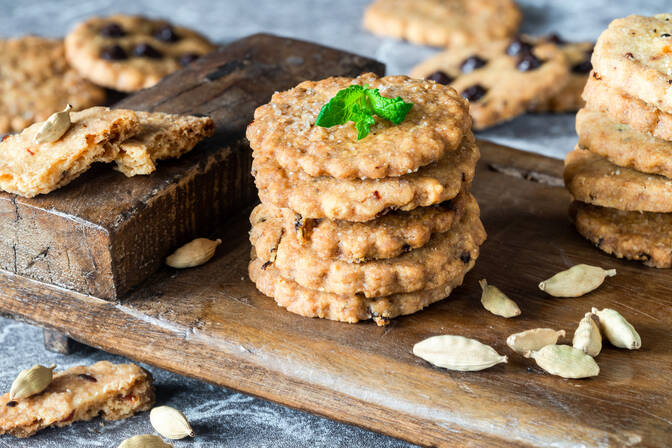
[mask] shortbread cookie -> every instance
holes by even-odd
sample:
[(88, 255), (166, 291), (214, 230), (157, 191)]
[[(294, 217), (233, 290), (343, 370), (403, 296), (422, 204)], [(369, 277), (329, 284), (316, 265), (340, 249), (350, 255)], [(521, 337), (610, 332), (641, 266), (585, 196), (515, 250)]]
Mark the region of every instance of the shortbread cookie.
[(641, 172), (662, 175), (668, 178), (672, 178), (672, 141), (662, 140), (654, 137), (649, 134), (640, 132), (627, 125), (612, 121), (606, 114), (583, 109), (576, 115), (576, 129), (579, 136), (579, 146), (583, 147), (610, 160), (615, 165), (631, 168)]
[(211, 118), (185, 115), (179, 115), (156, 112), (151, 113), (138, 111), (136, 114), (140, 122), (141, 128), (140, 132), (132, 138), (121, 143), (119, 153), (115, 159), (117, 169), (129, 177), (136, 175), (142, 175), (149, 174), (156, 170), (155, 162), (162, 159), (177, 158), (190, 151), (199, 141), (214, 134), (214, 123)]
[(153, 20), (138, 16), (116, 15), (108, 17), (95, 17), (77, 25), (65, 38), (66, 55), (69, 63), (83, 76), (99, 85), (122, 91), (133, 91), (153, 86), (164, 77), (186, 65), (203, 55), (212, 51), (216, 48), (204, 37), (192, 30), (174, 25), (162, 20)]
[(252, 168), (261, 201), (282, 208), (289, 208), (300, 214), (305, 218), (324, 218), (357, 222), (368, 221), (393, 210), (409, 211), (418, 207), (430, 206), (454, 198), (465, 186), (471, 183), (480, 153), (472, 135), (468, 134), (457, 151), (452, 151), (437, 162), (422, 168), (418, 172), (394, 178), (355, 180), (340, 180), (325, 176), (312, 177), (300, 170), (290, 171), (282, 169), (273, 158), (255, 152)]
[(134, 111), (120, 109), (112, 110), (102, 107), (94, 107), (78, 112), (70, 113), (72, 125), (60, 139), (51, 143), (35, 143), (34, 138), (43, 123), (35, 123), (19, 134), (7, 136), (0, 144), (0, 189), (26, 197), (33, 197), (39, 194), (46, 194), (67, 184), (84, 172), (95, 162), (111, 162), (119, 153), (119, 143), (140, 132), (140, 123)]
[[(485, 239), (486, 234), (479, 217), (479, 207), (473, 198), (469, 203), (461, 219), (452, 226), (450, 231), (434, 235), (428, 243), (422, 247), (394, 258), (357, 263), (350, 263), (333, 259), (324, 259), (309, 248), (302, 246), (294, 233), (282, 233), (276, 247), (261, 248), (262, 241), (254, 241), (255, 246), (260, 245), (260, 253), (274, 254), (270, 260), (262, 260), (273, 264), (280, 274), (306, 288), (338, 294), (362, 294), (366, 297), (377, 297), (400, 293), (412, 292), (439, 287), (456, 276), (470, 260), (478, 255), (478, 249)], [(281, 224), (275, 224), (281, 228)]]
[(105, 91), (94, 85), (83, 78), (67, 64), (62, 40), (50, 39), (33, 36), (26, 36), (14, 39), (0, 40), (0, 133), (19, 132), (34, 122), (45, 120), (53, 113), (64, 109), (69, 103), (74, 111), (105, 103)]
[(631, 212), (623, 211), (611, 208), (599, 207), (579, 202), (573, 202), (570, 208), (570, 215), (580, 233), (602, 250), (619, 258), (642, 261), (645, 265), (660, 268), (672, 268), (672, 214), (666, 213)]
[(376, 0), (366, 10), (363, 22), (366, 28), (376, 34), (407, 40), (418, 44), (451, 47), (456, 47), (485, 41), (509, 38), (515, 34), (522, 19), (521, 14), (515, 2), (510, 0)]
[(582, 93), (592, 67), (590, 60), (593, 50), (594, 42), (583, 42), (567, 43), (560, 41), (557, 44), (561, 47), (562, 51), (566, 58), (570, 68), (568, 76), (562, 88), (556, 94), (544, 101), (540, 101), (531, 108), (535, 112), (551, 112), (556, 113), (571, 112), (575, 112), (581, 108), (584, 104)]
[(604, 82), (667, 113), (672, 113), (672, 96), (670, 59), (672, 52), (672, 14), (667, 13), (649, 17), (633, 15), (614, 20), (598, 39), (592, 59), (594, 70)]
[(672, 114), (664, 112), (654, 106), (648, 104), (641, 100), (609, 86), (603, 79), (595, 76), (590, 76), (583, 92), (583, 97), (586, 102), (586, 109), (602, 112), (608, 115), (614, 121), (626, 124), (639, 131), (650, 134), (657, 138), (672, 141)]
[[(311, 176), (329, 176), (340, 179), (380, 178), (408, 174), (443, 157), (447, 153), (457, 149), (464, 135), (469, 132), (471, 125), (467, 104), (453, 89), (430, 82), (401, 76), (377, 78), (375, 74), (368, 73), (356, 78), (330, 78), (316, 82), (307, 80), (291, 90), (274, 94), (271, 102), (258, 108), (255, 112), (254, 121), (247, 127), (247, 137), (254, 151), (274, 155), (280, 166), (289, 171), (301, 170)], [(381, 95), (393, 98), (400, 96), (404, 101), (414, 103), (404, 121), (397, 125), (377, 116), (368, 136), (357, 141), (357, 131), (353, 122), (329, 128), (316, 126), (315, 121), (322, 107), (341, 90), (351, 85), (365, 85), (379, 89)]]
[(605, 158), (586, 150), (577, 147), (567, 155), (565, 162), (564, 179), (566, 187), (576, 200), (596, 205), (630, 211), (672, 212), (672, 180), (662, 176), (641, 173), (633, 169), (615, 165)]
[[(353, 263), (358, 263), (375, 259), (385, 259), (394, 257), (425, 245), (433, 234), (449, 231), (455, 221), (460, 219), (468, 202), (473, 200), (468, 193), (462, 192), (456, 198), (434, 206), (417, 208), (410, 212), (393, 212), (374, 220), (363, 223), (340, 221), (307, 219), (289, 209), (282, 209), (266, 204), (261, 204), (254, 209), (250, 217), (252, 228), (250, 239), (256, 246), (260, 258), (270, 260), (273, 255), (262, 251), (264, 247), (270, 249), (276, 247), (282, 233), (293, 233), (300, 244), (322, 258), (336, 259)], [(261, 238), (267, 241), (256, 244)]]
[(304, 288), (297, 283), (281, 276), (277, 269), (253, 255), (249, 267), (249, 275), (259, 291), (275, 300), (278, 305), (285, 308), (290, 312), (307, 317), (315, 317), (351, 323), (355, 323), (361, 320), (373, 319), (380, 326), (389, 325), (390, 319), (398, 316), (412, 314), (436, 302), (448, 297), (454, 289), (462, 284), (465, 275), (473, 266), (476, 260), (474, 256), (465, 263), (461, 259), (453, 260), (453, 266), (449, 269), (455, 274), (442, 285), (435, 288), (408, 293), (393, 294), (385, 297), (367, 298), (360, 294), (341, 295)]
[(455, 89), (470, 102), (470, 111), (475, 129), (480, 130), (508, 120), (523, 113), (527, 110), (555, 95), (562, 89), (569, 73), (568, 63), (561, 49), (555, 44), (549, 41), (541, 41), (536, 43), (530, 39), (521, 37), (511, 41), (490, 42), (478, 47), (466, 47), (442, 52), (415, 67), (411, 73), (412, 77), (431, 79), (443, 84), (448, 84)]
[(89, 366), (78, 366), (55, 374), (52, 383), (41, 393), (25, 399), (10, 400), (8, 392), (0, 397), (0, 434), (8, 433), (18, 437), (28, 437), (47, 427), (65, 427), (76, 421), (87, 421), (99, 415), (106, 420), (117, 420), (130, 417), (135, 413), (148, 410), (154, 402), (153, 380), (150, 373), (135, 364), (113, 364), (107, 361), (102, 361)]

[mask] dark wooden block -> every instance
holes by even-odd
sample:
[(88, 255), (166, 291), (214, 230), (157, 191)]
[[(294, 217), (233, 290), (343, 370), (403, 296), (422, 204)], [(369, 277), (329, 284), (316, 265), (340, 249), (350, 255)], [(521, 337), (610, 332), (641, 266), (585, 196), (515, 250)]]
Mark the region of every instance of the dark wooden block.
[(62, 354), (71, 354), (75, 349), (78, 343), (65, 334), (53, 329), (45, 328), (43, 331), (43, 340), (45, 348), (49, 351)]
[(306, 79), (318, 79), (333, 75), (356, 75), (366, 71), (384, 73), (384, 66), (376, 61), (314, 44), (262, 34), (258, 34), (235, 42), (205, 57), (162, 81), (159, 85), (123, 100), (116, 106), (130, 109), (208, 115), (216, 122), (216, 135), (179, 160), (161, 162), (153, 175), (128, 178), (106, 166), (96, 167), (68, 186), (49, 195), (28, 199), (4, 193), (0, 194), (0, 269), (107, 300), (118, 299), (158, 269), (166, 256), (177, 246), (195, 237), (209, 235), (225, 221), (255, 200), (256, 194), (250, 173), (250, 151), (242, 137), (256, 107), (268, 101), (274, 91), (288, 88)]

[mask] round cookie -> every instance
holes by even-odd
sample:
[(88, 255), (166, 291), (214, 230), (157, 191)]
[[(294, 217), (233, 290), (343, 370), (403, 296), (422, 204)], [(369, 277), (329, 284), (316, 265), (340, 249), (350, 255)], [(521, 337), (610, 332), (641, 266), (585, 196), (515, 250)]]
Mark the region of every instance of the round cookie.
[(440, 53), (418, 65), (410, 72), (413, 77), (431, 79), (443, 84), (448, 84), (469, 101), (474, 130), (481, 130), (513, 118), (558, 93), (563, 87), (569, 71), (568, 63), (561, 49), (550, 41), (535, 42), (528, 38), (522, 37), (511, 41), (491, 42), (478, 47), (465, 47)]
[(633, 15), (612, 21), (608, 28), (598, 38), (592, 58), (592, 64), (597, 75), (610, 85), (667, 113), (672, 113), (672, 95), (670, 65), (670, 54), (672, 50), (672, 14), (667, 13), (649, 17)]
[(579, 146), (586, 148), (595, 153), (607, 158), (615, 165), (631, 168), (644, 173), (661, 175), (672, 179), (672, 141), (657, 139), (649, 134), (640, 132), (627, 125), (613, 121), (604, 113), (581, 109), (576, 117), (576, 129), (579, 136)]
[(661, 176), (646, 174), (629, 168), (616, 166), (606, 158), (577, 147), (567, 155), (565, 160), (564, 179), (566, 187), (576, 200), (596, 205), (630, 211), (672, 212), (672, 180)]
[(458, 150), (450, 152), (437, 162), (422, 168), (414, 173), (394, 178), (342, 180), (324, 176), (312, 177), (301, 171), (285, 171), (272, 157), (255, 152), (252, 168), (261, 201), (282, 208), (289, 208), (306, 218), (341, 220), (361, 222), (371, 220), (392, 210), (409, 211), (418, 207), (430, 206), (454, 198), (473, 178), (476, 164), (480, 155), (473, 136), (469, 133), (464, 139)]
[(356, 223), (344, 221), (305, 219), (289, 209), (282, 209), (262, 203), (254, 209), (250, 217), (252, 228), (250, 239), (255, 246), (259, 257), (265, 260), (271, 260), (273, 255), (263, 250), (276, 247), (282, 233), (293, 233), (299, 244), (323, 259), (334, 259), (354, 263), (359, 263), (375, 259), (388, 259), (425, 245), (433, 234), (449, 231), (455, 221), (460, 219), (468, 203), (474, 200), (469, 193), (462, 192), (456, 198), (434, 206), (417, 208), (409, 212), (392, 212), (374, 220), (363, 223)]
[(586, 102), (586, 109), (597, 111), (607, 114), (611, 120), (621, 123), (624, 123), (641, 132), (649, 134), (660, 139), (672, 141), (672, 114), (664, 112), (654, 106), (648, 104), (641, 100), (609, 86), (605, 81), (593, 73), (586, 84), (583, 94), (583, 98)]
[(262, 248), (260, 240), (252, 242), (260, 249), (259, 253), (267, 253), (275, 255), (269, 260), (283, 277), (293, 280), (306, 288), (338, 294), (362, 294), (366, 297), (378, 297), (439, 287), (463, 271), (473, 258), (478, 256), (479, 247), (487, 237), (479, 216), (479, 209), (476, 201), (471, 200), (460, 220), (453, 225), (450, 231), (434, 235), (430, 241), (424, 246), (394, 258), (357, 263), (352, 263), (331, 259), (324, 259), (298, 242), (294, 233), (282, 233), (276, 247)]
[(114, 15), (109, 17), (95, 17), (77, 25), (65, 38), (66, 55), (68, 61), (80, 74), (98, 85), (121, 91), (134, 91), (152, 86), (159, 82), (162, 78), (188, 64), (201, 56), (214, 50), (215, 46), (204, 37), (192, 30), (174, 25), (162, 20), (154, 20), (138, 16)]
[(672, 215), (667, 213), (647, 213), (622, 211), (611, 208), (599, 207), (579, 202), (573, 202), (570, 207), (570, 215), (579, 233), (592, 242), (603, 251), (619, 258), (642, 261), (645, 265), (660, 268), (672, 268)]
[[(467, 103), (452, 89), (432, 82), (400, 76), (377, 78), (375, 74), (368, 73), (356, 78), (335, 77), (317, 81), (306, 81), (290, 90), (274, 94), (270, 103), (256, 109), (253, 122), (247, 127), (247, 138), (255, 151), (274, 155), (280, 166), (289, 171), (301, 170), (311, 176), (329, 176), (340, 179), (382, 178), (407, 174), (438, 160), (447, 153), (457, 149), (464, 135), (469, 132), (471, 125)], [(400, 97), (413, 104), (404, 121), (397, 125), (377, 116), (368, 136), (357, 141), (357, 131), (353, 122), (327, 128), (316, 126), (315, 121), (322, 107), (341, 90), (352, 85), (368, 86), (379, 89), (381, 95), (392, 98)]]
[(455, 288), (462, 284), (465, 275), (474, 265), (475, 259), (471, 260), (455, 272), (452, 278), (439, 287), (410, 293), (395, 294), (379, 298), (367, 298), (358, 294), (340, 295), (308, 289), (291, 280), (284, 278), (274, 267), (253, 256), (248, 269), (249, 275), (259, 291), (275, 300), (278, 305), (284, 307), (287, 311), (307, 317), (315, 317), (351, 323), (355, 323), (361, 320), (373, 319), (380, 326), (389, 324), (390, 319), (398, 316), (412, 314), (436, 302), (448, 297)]
[(516, 3), (512, 0), (375, 0), (365, 11), (363, 22), (364, 27), (375, 34), (407, 40), (418, 44), (451, 47), (455, 47), (493, 40), (505, 39), (515, 35), (522, 18)]
[(549, 98), (534, 105), (531, 110), (534, 112), (550, 112), (554, 113), (575, 112), (581, 108), (584, 104), (582, 93), (592, 67), (590, 60), (592, 54), (594, 43), (590, 42), (584, 42), (566, 43), (559, 40), (558, 44), (566, 58), (570, 68), (570, 72), (564, 85), (557, 93)]
[(46, 120), (52, 113), (63, 110), (68, 103), (75, 111), (102, 104), (105, 100), (104, 90), (92, 84), (83, 78), (74, 70), (68, 66), (62, 41), (34, 36), (27, 36), (13, 39), (0, 40), (0, 133), (19, 132), (33, 123)]

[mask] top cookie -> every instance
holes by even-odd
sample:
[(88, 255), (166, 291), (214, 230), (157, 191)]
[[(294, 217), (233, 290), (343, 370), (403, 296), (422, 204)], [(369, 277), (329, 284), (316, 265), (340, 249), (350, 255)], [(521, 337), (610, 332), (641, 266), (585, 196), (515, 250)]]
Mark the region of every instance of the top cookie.
[(467, 45), (490, 40), (505, 39), (515, 35), (521, 20), (521, 14), (514, 0), (376, 0), (366, 9), (363, 25), (373, 33), (403, 39), (420, 44), (449, 47)]
[(660, 14), (653, 17), (632, 15), (625, 18), (614, 20), (598, 39), (592, 59), (592, 63), (596, 73), (610, 85), (644, 101), (668, 113), (672, 113), (672, 14)]
[[(374, 74), (368, 73), (354, 79), (341, 77), (316, 81), (307, 81), (288, 91), (276, 93), (269, 104), (259, 107), (255, 112), (254, 121), (247, 127), (247, 136), (253, 149), (274, 157), (283, 168), (290, 171), (301, 170), (312, 177), (325, 175), (340, 179), (368, 178), (373, 179), (407, 174), (438, 160), (446, 153), (457, 149), (463, 137), (471, 129), (467, 103), (452, 89), (430, 81), (416, 80), (403, 76), (377, 78)], [(394, 98), (398, 96), (413, 104), (404, 121), (397, 125), (377, 116), (368, 136), (357, 141), (357, 132), (353, 122), (329, 128), (316, 126), (315, 121), (322, 107), (339, 91), (353, 84), (379, 89), (382, 96)]]
[(0, 40), (0, 133), (18, 132), (35, 122), (44, 120), (53, 113), (64, 109), (68, 103), (77, 110), (101, 104), (105, 101), (105, 92), (83, 78), (66, 63), (63, 41), (54, 39), (49, 39), (33, 36), (26, 36), (14, 39)]
[(115, 15), (104, 18), (92, 18), (78, 25), (66, 36), (65, 43), (68, 62), (82, 75), (97, 84), (121, 91), (133, 91), (153, 86), (164, 77), (201, 56), (216, 49), (205, 37), (187, 28), (172, 25), (165, 21), (149, 19), (137, 16)]
[(470, 102), (470, 111), (475, 129), (483, 129), (507, 120), (521, 114), (538, 102), (542, 102), (559, 92), (567, 78), (569, 69), (567, 60), (561, 49), (549, 40), (536, 42), (527, 38), (518, 38), (510, 42), (493, 42), (477, 47), (468, 47), (442, 52), (416, 66), (411, 73), (412, 77), (431, 79), (443, 84), (449, 84)]

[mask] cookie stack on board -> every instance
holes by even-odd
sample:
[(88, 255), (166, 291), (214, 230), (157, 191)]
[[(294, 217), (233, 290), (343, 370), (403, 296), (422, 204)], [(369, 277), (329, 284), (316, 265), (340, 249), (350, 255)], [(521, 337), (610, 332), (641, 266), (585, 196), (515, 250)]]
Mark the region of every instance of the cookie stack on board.
[[(471, 132), (468, 105), (453, 89), (433, 82), (400, 76), (378, 78), (371, 73), (355, 78), (329, 78), (318, 82), (307, 81), (288, 91), (276, 93), (270, 103), (258, 108), (246, 132), (253, 151), (253, 172), (262, 203), (252, 211), (250, 240), (254, 245), (248, 273), (259, 290), (290, 311), (301, 315), (350, 322), (373, 318), (379, 325), (387, 324), (390, 318), (415, 312), (432, 303), (447, 297), (473, 266), (486, 235), (479, 216), (479, 207), (469, 191), (479, 153)], [(382, 96), (390, 98), (400, 97), (413, 105), (403, 121), (396, 125), (377, 116), (368, 136), (358, 140), (358, 131), (353, 122), (326, 128), (315, 125), (320, 109), (340, 91), (354, 85), (377, 88)]]
[(672, 267), (672, 153), (672, 14), (661, 14), (653, 17), (631, 16), (613, 21), (598, 39), (592, 59), (594, 69), (583, 93), (586, 105), (577, 115), (576, 126), (580, 142), (565, 160), (565, 183), (575, 201), (571, 205), (570, 214), (579, 232), (602, 250), (617, 257), (643, 261), (647, 265), (662, 268)]

